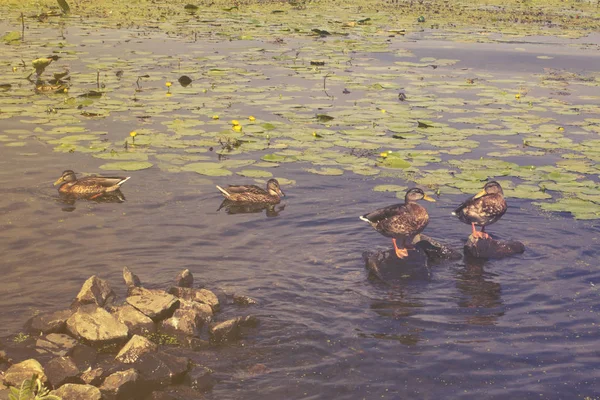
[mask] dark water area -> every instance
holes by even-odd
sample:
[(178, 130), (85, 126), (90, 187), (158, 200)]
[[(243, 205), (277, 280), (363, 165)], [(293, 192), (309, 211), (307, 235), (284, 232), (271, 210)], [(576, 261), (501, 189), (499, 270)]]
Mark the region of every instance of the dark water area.
[[(509, 210), (499, 222), (487, 229), (495, 238), (521, 240), (527, 248), (524, 254), (500, 260), (459, 260), (431, 266), (431, 278), (388, 283), (369, 280), (362, 257), (364, 251), (389, 249), (392, 243), (357, 218), (366, 212), (398, 202), (395, 193), (373, 192), (374, 184), (411, 184), (390, 178), (377, 178), (354, 175), (320, 176), (303, 171), (304, 164), (282, 164), (276, 173), (297, 182), (284, 188), (286, 196), (277, 216), (264, 213), (230, 214), (218, 209), (222, 199), (214, 184), (247, 183), (244, 177), (213, 178), (213, 183), (191, 172), (171, 173), (155, 168), (128, 173), (133, 178), (123, 186), (125, 203), (61, 202), (53, 183), (64, 169), (96, 174), (103, 161), (78, 153), (56, 154), (49, 145), (30, 137), (24, 147), (0, 146), (0, 337), (21, 331), (25, 321), (37, 312), (52, 311), (68, 306), (86, 278), (95, 274), (109, 281), (122, 300), (126, 294), (121, 275), (124, 265), (136, 273), (147, 287), (166, 288), (183, 268), (189, 268), (199, 283), (222, 294), (246, 294), (259, 302), (241, 312), (257, 315), (261, 324), (238, 343), (190, 355), (193, 360), (214, 370), (219, 383), (201, 399), (567, 399), (600, 398), (600, 270), (600, 229), (597, 221), (576, 221), (567, 213), (544, 214), (528, 200), (508, 198)], [(442, 195), (435, 204), (426, 204), (430, 217), (427, 234), (461, 249), (471, 229), (449, 215), (466, 195)], [(220, 320), (240, 314), (238, 309), (226, 308)], [(20, 127), (18, 120), (3, 120), (3, 129)], [(461, 60), (474, 48), (461, 44)], [(494, 61), (491, 55), (477, 68), (488, 68)], [(414, 51), (426, 52), (421, 41), (413, 43)], [(95, 122), (115, 129), (119, 122)], [(520, 65), (497, 57), (521, 71)], [(526, 61), (532, 71), (539, 69)]]

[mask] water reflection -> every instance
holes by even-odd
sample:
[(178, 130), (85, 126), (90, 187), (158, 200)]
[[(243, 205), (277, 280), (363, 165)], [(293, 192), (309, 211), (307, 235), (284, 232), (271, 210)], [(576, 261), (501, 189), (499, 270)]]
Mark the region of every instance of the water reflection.
[(280, 212), (285, 209), (285, 204), (274, 204), (260, 203), (240, 202), (236, 202), (226, 199), (225, 198), (217, 210), (219, 212), (222, 208), (228, 214), (233, 215), (233, 214), (256, 213), (261, 213), (264, 209), (267, 217), (275, 217), (279, 216)]
[(77, 201), (91, 201), (97, 203), (121, 203), (127, 200), (124, 195), (120, 190), (117, 190), (109, 193), (105, 193), (101, 196), (96, 196), (77, 194), (71, 194), (59, 193), (58, 201), (62, 206), (62, 211), (71, 212), (75, 210)]
[(490, 325), (495, 324), (498, 318), (504, 315), (503, 303), (501, 295), (502, 288), (500, 283), (493, 281), (496, 275), (485, 271), (484, 267), (486, 260), (465, 256), (465, 266), (456, 272), (456, 286), (462, 295), (457, 302), (458, 306), (464, 308), (479, 309), (474, 313), (469, 315), (466, 319), (467, 323), (478, 325)]

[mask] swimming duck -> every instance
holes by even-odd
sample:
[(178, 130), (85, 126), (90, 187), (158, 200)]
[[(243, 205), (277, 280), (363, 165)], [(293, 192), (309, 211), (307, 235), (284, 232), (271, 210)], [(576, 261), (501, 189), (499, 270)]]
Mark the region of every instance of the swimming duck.
[(217, 185), (216, 187), (220, 190), (226, 199), (237, 202), (247, 202), (276, 204), (280, 202), (280, 198), (286, 195), (281, 191), (279, 183), (276, 179), (269, 179), (267, 182), (266, 190), (254, 185), (230, 185), (225, 189)]
[[(499, 183), (495, 181), (491, 181), (486, 183), (482, 191), (481, 191), (461, 204), (452, 214), (456, 216), (463, 222), (472, 226), (472, 236), (475, 238), (482, 238), (486, 239), (491, 237), (485, 231), (485, 227), (494, 223), (503, 216), (507, 209), (507, 205), (503, 195), (503, 190)], [(475, 226), (482, 226), (481, 231), (477, 231)]]
[(119, 190), (121, 185), (131, 178), (129, 177), (113, 177), (93, 176), (85, 177), (77, 179), (75, 173), (71, 170), (65, 170), (60, 177), (54, 184), (54, 186), (60, 184), (58, 191), (63, 194), (67, 194), (85, 196), (91, 196), (90, 199), (93, 199), (106, 193), (110, 193)]
[[(381, 234), (387, 237), (391, 237), (397, 257), (403, 258), (408, 256), (407, 243), (410, 244), (415, 236), (424, 230), (430, 220), (426, 209), (422, 206), (416, 203), (419, 199), (434, 202), (436, 201), (418, 188), (411, 188), (406, 193), (404, 203), (394, 205), (379, 209), (359, 217), (360, 219), (367, 222)], [(399, 248), (396, 240), (401, 240), (401, 245)]]

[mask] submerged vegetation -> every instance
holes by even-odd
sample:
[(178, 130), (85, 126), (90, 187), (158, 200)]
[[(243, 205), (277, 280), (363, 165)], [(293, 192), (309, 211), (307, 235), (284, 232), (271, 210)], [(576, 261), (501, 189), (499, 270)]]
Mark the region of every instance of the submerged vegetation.
[[(295, 163), (308, 172), (320, 175), (352, 174), (401, 178), (431, 188), (439, 194), (477, 191), (490, 176), (500, 181), (507, 197), (529, 198), (546, 211), (567, 211), (582, 219), (600, 218), (600, 189), (598, 183), (600, 152), (600, 97), (597, 92), (600, 79), (598, 71), (569, 71), (553, 68), (553, 54), (528, 49), (524, 35), (540, 34), (576, 38), (597, 30), (600, 20), (599, 4), (586, 1), (507, 1), (503, 2), (381, 1), (195, 2), (124, 2), (36, 1), (6, 0), (0, 8), (12, 26), (2, 39), (6, 45), (0, 63), (0, 119), (13, 121), (0, 135), (0, 146), (25, 146), (31, 137), (51, 145), (58, 152), (81, 152), (103, 160), (101, 170), (139, 170), (153, 167), (172, 172), (193, 172), (210, 177), (237, 175), (259, 179), (275, 177), (278, 164)], [(464, 43), (511, 44), (511, 51), (529, 56), (540, 67), (536, 73), (503, 73), (471, 68), (459, 59), (436, 54), (435, 48), (419, 57), (413, 39), (444, 39), (450, 49)], [(572, 51), (584, 50), (594, 45), (581, 42), (567, 44)]]

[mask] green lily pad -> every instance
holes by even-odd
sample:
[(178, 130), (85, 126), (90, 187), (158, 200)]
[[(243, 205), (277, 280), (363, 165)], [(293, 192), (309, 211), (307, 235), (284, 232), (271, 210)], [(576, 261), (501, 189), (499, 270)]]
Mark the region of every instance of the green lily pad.
[(247, 169), (236, 172), (239, 175), (247, 177), (256, 178), (270, 178), (274, 175), (270, 172), (261, 170), (251, 169)]
[(101, 165), (99, 168), (105, 170), (113, 170), (134, 171), (147, 169), (153, 166), (153, 164), (149, 162), (145, 161), (122, 161), (118, 162), (114, 162)]

